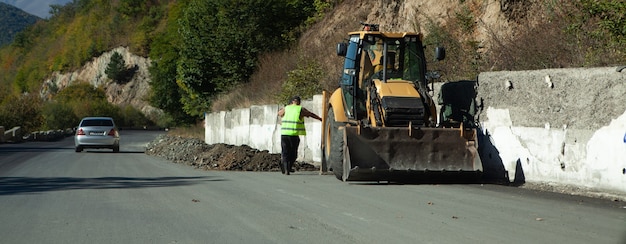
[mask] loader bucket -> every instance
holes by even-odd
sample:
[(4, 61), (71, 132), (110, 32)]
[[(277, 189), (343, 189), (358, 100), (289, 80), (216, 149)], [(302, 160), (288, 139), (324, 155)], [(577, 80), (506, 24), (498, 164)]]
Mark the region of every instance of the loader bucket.
[(475, 129), (451, 128), (403, 128), (346, 126), (344, 132), (343, 181), (383, 181), (406, 182), (457, 181), (476, 180), (480, 178), (482, 167), (476, 148)]

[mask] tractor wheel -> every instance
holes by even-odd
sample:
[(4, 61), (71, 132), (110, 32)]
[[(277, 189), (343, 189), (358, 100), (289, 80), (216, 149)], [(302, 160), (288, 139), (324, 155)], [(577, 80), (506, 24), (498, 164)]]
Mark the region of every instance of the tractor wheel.
[(343, 172), (343, 134), (338, 128), (343, 124), (335, 121), (335, 117), (333, 109), (329, 108), (327, 112), (327, 116), (325, 128), (325, 138), (323, 154), (323, 160), (325, 160), (329, 170), (333, 172), (337, 179), (342, 180)]

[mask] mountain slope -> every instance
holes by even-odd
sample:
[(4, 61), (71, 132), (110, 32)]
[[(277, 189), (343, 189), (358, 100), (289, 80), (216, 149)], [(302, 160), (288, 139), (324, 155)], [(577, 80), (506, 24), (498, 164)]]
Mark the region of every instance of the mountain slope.
[(49, 14), (50, 10), (50, 5), (61, 5), (61, 6), (73, 1), (74, 0), (35, 0), (37, 1), (31, 0), (0, 0), (2, 2), (12, 5), (40, 18), (47, 18), (51, 15)]
[(34, 24), (39, 18), (11, 5), (0, 2), (0, 33), (2, 33), (0, 36), (0, 46), (8, 44), (12, 42), (16, 34), (20, 32), (24, 29), (30, 25)]
[[(108, 101), (113, 104), (122, 107), (129, 105), (139, 110), (148, 117), (155, 120), (162, 115), (162, 111), (150, 105), (147, 101), (150, 90), (150, 77), (148, 69), (150, 65), (150, 59), (134, 55), (125, 47), (118, 47), (110, 51), (104, 53), (88, 62), (76, 71), (64, 73), (54, 71), (50, 78), (45, 80), (40, 93), (41, 97), (52, 97), (54, 92), (66, 88), (71, 85), (83, 82), (86, 82), (95, 87), (103, 87)], [(114, 52), (121, 54), (125, 61), (127, 67), (134, 67), (135, 71), (129, 81), (122, 84), (115, 82), (111, 82), (106, 76), (105, 71)]]
[[(335, 55), (335, 45), (346, 40), (348, 32), (361, 29), (360, 22), (379, 24), (382, 31), (419, 31), (424, 33), (424, 41), (429, 70), (438, 71), (442, 76), (441, 81), (451, 81), (465, 79), (475, 79), (480, 72), (503, 70), (528, 70), (552, 68), (609, 66), (626, 63), (626, 34), (621, 27), (626, 26), (626, 19), (622, 17), (626, 11), (626, 1), (560, 0), (533, 0), (529, 1), (509, 0), (434, 0), (412, 1), (390, 0), (377, 1), (359, 0), (346, 0), (340, 2), (326, 13), (323, 18), (308, 29), (300, 39), (294, 55), (290, 62), (276, 60), (271, 57), (283, 57), (283, 53), (269, 54), (269, 58), (260, 58), (264, 63), (259, 64), (260, 69), (253, 75), (248, 89), (244, 87), (222, 96), (213, 105), (213, 111), (226, 110), (271, 102), (266, 99), (282, 92), (288, 81), (282, 80), (276, 85), (266, 82), (282, 73), (288, 73), (310, 63), (325, 75), (314, 79), (326, 90), (334, 90), (338, 84), (338, 76), (342, 71), (341, 59)], [(441, 62), (431, 62), (435, 45), (446, 47), (446, 59)]]

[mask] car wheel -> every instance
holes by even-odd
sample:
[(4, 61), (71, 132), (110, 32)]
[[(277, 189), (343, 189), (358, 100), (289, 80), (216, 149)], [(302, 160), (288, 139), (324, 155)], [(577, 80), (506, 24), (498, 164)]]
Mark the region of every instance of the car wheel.
[(75, 148), (75, 152), (82, 152), (83, 149), (81, 148), (83, 147), (77, 146)]

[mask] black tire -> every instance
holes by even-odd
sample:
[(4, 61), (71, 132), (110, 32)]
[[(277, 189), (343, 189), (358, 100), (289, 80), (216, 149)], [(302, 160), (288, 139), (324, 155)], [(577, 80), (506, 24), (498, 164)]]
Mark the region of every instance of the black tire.
[(75, 148), (75, 152), (82, 152), (83, 149), (81, 148), (83, 147), (77, 146)]
[(343, 134), (339, 132), (339, 127), (343, 124), (335, 121), (335, 117), (333, 109), (329, 108), (327, 112), (326, 125), (325, 124), (326, 131), (323, 132), (326, 133), (324, 145), (323, 156), (323, 160), (325, 160), (329, 170), (333, 172), (337, 179), (342, 180), (343, 174)]

